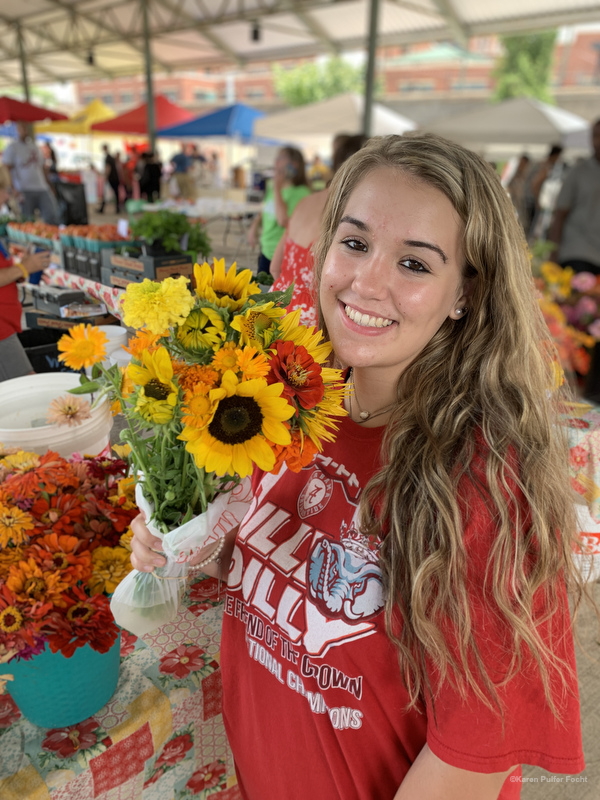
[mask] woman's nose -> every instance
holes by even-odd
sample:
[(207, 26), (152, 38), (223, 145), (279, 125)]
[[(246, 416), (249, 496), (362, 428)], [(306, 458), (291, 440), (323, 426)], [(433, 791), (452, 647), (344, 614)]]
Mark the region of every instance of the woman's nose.
[(362, 261), (355, 274), (353, 282), (353, 289), (362, 296), (367, 297), (382, 297), (388, 292), (391, 276), (389, 268), (389, 261), (381, 254), (372, 253), (367, 259)]

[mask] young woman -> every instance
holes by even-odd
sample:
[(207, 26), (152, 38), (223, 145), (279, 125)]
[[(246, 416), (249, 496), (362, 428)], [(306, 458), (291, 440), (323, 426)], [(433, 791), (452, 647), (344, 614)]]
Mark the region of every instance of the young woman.
[(258, 272), (270, 273), (270, 264), (278, 244), (283, 235), (289, 219), (298, 203), (310, 193), (306, 178), (304, 157), (298, 149), (291, 147), (283, 147), (276, 157), (273, 179), (267, 183), (262, 213), (256, 216), (248, 232), (248, 241), (251, 247), (260, 244), (260, 253), (258, 261)]
[[(574, 773), (583, 769), (577, 684), (566, 588), (582, 593), (570, 558), (575, 525), (567, 471), (567, 448), (556, 421), (558, 397), (549, 339), (534, 298), (525, 241), (510, 201), (491, 168), (475, 154), (433, 135), (375, 138), (344, 164), (333, 180), (315, 253), (323, 325), (352, 389), (337, 440), (300, 473), (254, 474), (252, 506), (220, 557), (228, 573), (222, 642), (223, 712), (243, 798), (250, 800), (486, 800), (520, 797), (520, 763), (536, 764), (552, 772)], [(132, 561), (139, 570), (164, 561), (149, 549), (160, 545), (137, 518)]]

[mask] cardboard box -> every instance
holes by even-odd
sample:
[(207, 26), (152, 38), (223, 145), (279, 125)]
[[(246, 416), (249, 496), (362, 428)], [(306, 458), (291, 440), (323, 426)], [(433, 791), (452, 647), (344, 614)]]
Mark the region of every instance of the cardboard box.
[(89, 317), (73, 319), (65, 319), (36, 311), (26, 311), (25, 316), (25, 323), (27, 328), (32, 329), (47, 328), (65, 331), (79, 324), (106, 325), (114, 324), (119, 325), (120, 321), (112, 315), (108, 314), (100, 316)]
[(191, 278), (193, 274), (193, 264), (191, 259), (188, 255), (177, 254), (158, 256), (147, 256), (143, 255), (138, 258), (118, 254), (113, 250), (104, 249), (102, 253), (102, 284), (121, 287), (124, 283), (117, 283), (111, 280), (107, 284), (103, 277), (111, 275), (127, 283), (134, 282), (141, 282), (146, 278), (152, 280), (161, 281), (168, 277), (177, 277), (181, 275)]

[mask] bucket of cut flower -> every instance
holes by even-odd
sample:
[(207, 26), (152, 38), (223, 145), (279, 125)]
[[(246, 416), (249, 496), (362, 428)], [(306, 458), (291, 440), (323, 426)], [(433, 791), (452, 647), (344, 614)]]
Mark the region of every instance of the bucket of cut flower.
[(33, 723), (45, 727), (65, 727), (89, 718), (106, 704), (116, 689), (119, 672), (119, 629), (110, 610), (110, 596), (130, 570), (130, 522), (138, 512), (134, 500), (133, 479), (126, 477), (127, 465), (122, 460), (106, 455), (64, 458), (51, 450), (42, 455), (13, 448), (0, 450), (0, 668), (8, 690), (23, 715)]

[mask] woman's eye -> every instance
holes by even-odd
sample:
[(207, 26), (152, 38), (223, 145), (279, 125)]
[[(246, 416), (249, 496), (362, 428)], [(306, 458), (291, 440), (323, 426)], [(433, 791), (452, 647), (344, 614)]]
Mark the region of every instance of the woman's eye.
[(362, 241), (352, 238), (348, 238), (343, 240), (342, 239), (342, 243), (350, 249), (360, 251), (366, 251), (366, 245)]
[(429, 271), (421, 262), (415, 259), (410, 258), (399, 261), (401, 265), (414, 272), (422, 272), (424, 273)]

